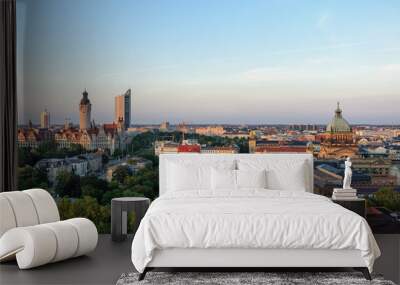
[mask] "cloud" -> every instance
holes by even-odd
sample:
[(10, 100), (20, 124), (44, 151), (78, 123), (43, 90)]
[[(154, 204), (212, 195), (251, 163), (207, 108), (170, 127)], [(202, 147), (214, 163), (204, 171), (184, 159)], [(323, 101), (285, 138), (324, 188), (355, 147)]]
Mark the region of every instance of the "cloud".
[(337, 58), (329, 57), (312, 57), (305, 60), (305, 62), (306, 64), (317, 65), (331, 64), (336, 63), (339, 61)]
[(316, 27), (320, 30), (324, 30), (329, 23), (331, 18), (330, 14), (324, 13), (320, 15), (319, 16), (316, 23)]
[(277, 82), (306, 82), (312, 80), (318, 80), (318, 82), (326, 80), (333, 80), (339, 84), (348, 84), (352, 85), (355, 81), (364, 82), (369, 82), (369, 84), (377, 83), (387, 81), (391, 81), (400, 78), (400, 64), (395, 63), (391, 64), (377, 65), (365, 65), (351, 66), (339, 64), (335, 64), (335, 59), (331, 58), (310, 58), (305, 61), (303, 65), (282, 66), (274, 67), (256, 67), (244, 71), (239, 74), (239, 80), (244, 83)]
[(292, 81), (299, 81), (304, 80), (304, 81), (312, 79), (330, 77), (330, 74), (318, 72), (317, 70), (305, 68), (293, 67), (260, 67), (248, 70), (244, 72), (240, 75), (240, 79), (244, 82), (269, 82)]
[(376, 52), (381, 53), (396, 53), (400, 52), (400, 47), (386, 47), (388, 48), (383, 48), (376, 51)]
[(323, 51), (339, 49), (343, 49), (355, 47), (364, 45), (366, 43), (360, 42), (340, 42), (332, 44), (321, 46), (312, 47), (308, 48), (294, 49), (278, 50), (269, 52), (268, 54), (277, 55), (295, 54), (300, 53), (307, 53), (312, 52)]
[(400, 64), (386, 64), (387, 65), (383, 65), (381, 68), (382, 71), (393, 72), (400, 72)]
[(285, 70), (278, 68), (253, 68), (255, 69), (248, 70), (244, 72), (243, 71), (242, 78), (246, 81), (278, 81), (285, 80), (291, 77), (289, 73)]

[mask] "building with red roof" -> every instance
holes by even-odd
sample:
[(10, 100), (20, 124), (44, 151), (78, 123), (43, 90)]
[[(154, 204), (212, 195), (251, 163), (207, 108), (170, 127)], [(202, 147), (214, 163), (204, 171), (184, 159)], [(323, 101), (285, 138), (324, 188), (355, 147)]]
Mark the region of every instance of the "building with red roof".
[(178, 153), (200, 153), (201, 149), (201, 146), (197, 144), (193, 145), (189, 145), (183, 144), (178, 146)]

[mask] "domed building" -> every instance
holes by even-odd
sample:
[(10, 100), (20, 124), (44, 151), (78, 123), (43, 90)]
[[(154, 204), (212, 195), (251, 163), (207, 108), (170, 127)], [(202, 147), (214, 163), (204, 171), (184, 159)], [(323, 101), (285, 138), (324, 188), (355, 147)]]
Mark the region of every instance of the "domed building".
[(356, 144), (354, 135), (351, 127), (348, 122), (344, 119), (342, 115), (342, 111), (338, 103), (336, 111), (335, 109), (335, 114), (330, 123), (327, 125), (326, 132), (320, 137), (321, 143), (320, 151), (318, 155), (319, 158), (328, 159), (340, 159), (348, 157), (355, 157), (357, 154), (358, 148)]

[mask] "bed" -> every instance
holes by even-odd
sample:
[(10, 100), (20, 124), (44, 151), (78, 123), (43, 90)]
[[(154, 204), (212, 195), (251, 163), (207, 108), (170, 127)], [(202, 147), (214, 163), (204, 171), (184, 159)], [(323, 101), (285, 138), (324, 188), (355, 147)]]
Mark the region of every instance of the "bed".
[(381, 254), (366, 219), (332, 202), (329, 198), (313, 194), (313, 156), (307, 154), (165, 154), (160, 156), (159, 167), (160, 197), (155, 200), (142, 220), (132, 243), (132, 261), (136, 269), (141, 273), (138, 279), (143, 279), (147, 271), (154, 268), (213, 267), (251, 268), (290, 267), (351, 267), (362, 271), (366, 278), (370, 280), (374, 261)]

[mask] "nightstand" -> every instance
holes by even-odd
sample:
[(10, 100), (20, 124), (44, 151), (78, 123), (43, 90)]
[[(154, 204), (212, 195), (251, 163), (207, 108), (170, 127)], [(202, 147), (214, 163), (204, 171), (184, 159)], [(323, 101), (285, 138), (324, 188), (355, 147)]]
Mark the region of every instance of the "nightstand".
[(353, 199), (332, 199), (333, 202), (338, 204), (345, 208), (350, 210), (356, 213), (365, 218), (366, 216), (366, 200), (362, 198), (355, 198)]
[(133, 211), (135, 214), (135, 223), (133, 231), (133, 234), (135, 234), (141, 220), (144, 216), (150, 204), (150, 199), (143, 197), (122, 197), (120, 198), (113, 198), (111, 202), (111, 235), (113, 241), (122, 241), (126, 239), (127, 235), (127, 230), (128, 212)]

